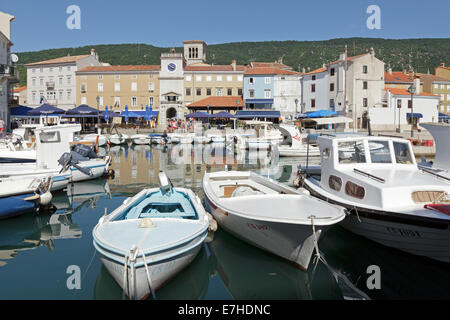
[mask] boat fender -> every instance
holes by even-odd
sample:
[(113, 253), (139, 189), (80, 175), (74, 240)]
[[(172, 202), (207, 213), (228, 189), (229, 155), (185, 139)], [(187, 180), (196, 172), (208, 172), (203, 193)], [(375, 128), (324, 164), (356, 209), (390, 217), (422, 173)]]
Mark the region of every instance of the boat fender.
[(216, 232), (217, 230), (217, 222), (216, 222), (211, 214), (207, 212), (207, 214), (206, 212), (209, 222), (209, 224), (208, 231), (212, 232)]
[(52, 199), (52, 194), (48, 191), (40, 195), (40, 205), (45, 206), (49, 205)]
[(36, 200), (40, 198), (40, 195), (36, 193), (34, 195), (23, 199), (25, 201), (32, 201)]

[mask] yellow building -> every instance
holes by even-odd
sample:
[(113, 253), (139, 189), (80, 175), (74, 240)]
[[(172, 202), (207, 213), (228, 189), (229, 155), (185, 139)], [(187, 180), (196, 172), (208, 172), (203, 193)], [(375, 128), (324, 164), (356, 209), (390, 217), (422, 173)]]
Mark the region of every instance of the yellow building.
[(435, 68), (435, 76), (449, 80), (450, 80), (450, 66), (446, 66), (445, 63), (442, 63), (439, 67)]
[(160, 70), (160, 65), (136, 65), (134, 66), (110, 66), (88, 67), (82, 69), (76, 72), (77, 105), (85, 104), (104, 111), (106, 105), (111, 110), (117, 112), (123, 111), (127, 105), (128, 109), (138, 111), (145, 110), (146, 105), (152, 106), (154, 110), (159, 108), (159, 99), (160, 87), (158, 78)]
[(426, 74), (420, 74), (421, 81), (423, 81), (424, 85), (424, 92), (425, 92), (437, 95), (440, 97), (439, 106), (439, 112), (441, 113), (450, 114), (450, 79), (442, 78), (434, 75)]
[(235, 61), (230, 65), (189, 65), (184, 68), (184, 83), (185, 105), (188, 106), (192, 103), (199, 101), (212, 96), (242, 96), (244, 83), (243, 82), (245, 67), (243, 66), (237, 66)]

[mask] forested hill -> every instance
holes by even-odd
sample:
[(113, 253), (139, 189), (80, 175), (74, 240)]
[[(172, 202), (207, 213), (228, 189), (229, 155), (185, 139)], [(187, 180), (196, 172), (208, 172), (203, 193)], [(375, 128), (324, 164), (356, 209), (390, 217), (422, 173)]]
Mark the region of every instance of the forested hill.
[[(284, 63), (293, 67), (298, 71), (304, 67), (308, 70), (313, 70), (320, 67), (324, 64), (338, 59), (339, 54), (343, 52), (346, 44), (350, 56), (366, 53), (372, 46), (375, 50), (376, 56), (391, 66), (393, 70), (399, 70), (408, 69), (410, 64), (416, 72), (433, 73), (436, 66), (443, 62), (450, 64), (450, 38), (442, 39), (405, 39), (399, 40), (368, 38), (347, 38), (322, 41), (276, 41), (254, 42), (240, 42), (210, 45), (207, 49), (207, 62), (217, 64), (230, 64), (234, 58), (238, 64), (248, 64), (253, 61), (275, 61), (282, 57)], [(93, 45), (75, 48), (52, 49), (32, 52), (24, 52), (18, 53), (21, 85), (26, 85), (26, 72), (22, 65), (27, 63), (45, 60), (69, 55), (76, 55), (89, 54), (91, 48), (96, 49), (102, 62), (107, 62), (114, 65), (159, 64), (161, 52), (168, 52), (170, 48), (163, 48), (145, 44), (116, 44), (114, 45)], [(182, 47), (177, 47), (176, 52), (183, 52)]]

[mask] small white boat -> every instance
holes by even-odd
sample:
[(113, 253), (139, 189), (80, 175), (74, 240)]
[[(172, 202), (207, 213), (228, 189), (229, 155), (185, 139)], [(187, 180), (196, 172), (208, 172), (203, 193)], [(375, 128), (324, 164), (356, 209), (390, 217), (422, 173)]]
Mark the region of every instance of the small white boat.
[(70, 143), (73, 139), (74, 133), (81, 130), (80, 124), (64, 124), (62, 125), (41, 127), (36, 129), (36, 163), (25, 163), (3, 164), (0, 167), (0, 176), (5, 177), (33, 176), (34, 177), (52, 176), (54, 181), (52, 187), (52, 191), (61, 189), (67, 186), (70, 181), (74, 182), (93, 179), (97, 178), (107, 173), (111, 158), (107, 156), (103, 158), (84, 155), (70, 150)]
[(450, 262), (450, 184), (448, 179), (436, 173), (419, 170), (410, 141), (399, 138), (380, 136), (329, 135), (317, 137), (321, 153), (321, 161), (320, 176), (311, 176), (305, 171), (299, 170), (300, 181), (298, 183), (317, 197), (346, 208), (350, 214), (341, 224), (344, 228), (381, 244), (413, 254), (441, 261)]
[(149, 135), (140, 134), (136, 134), (136, 135), (131, 136), (131, 140), (133, 144), (142, 145), (147, 145), (151, 144), (151, 139)]
[(108, 215), (101, 218), (93, 231), (94, 245), (105, 267), (130, 299), (142, 299), (152, 294), (174, 276), (186, 267), (197, 255), (208, 233), (209, 221), (200, 199), (189, 189), (179, 188), (173, 188), (170, 181), (162, 171), (159, 175), (160, 188), (144, 189), (132, 198), (127, 198), (121, 206)]
[(176, 144), (180, 143), (180, 138), (178, 134), (176, 133), (168, 133), (168, 136), (172, 144)]
[(97, 142), (98, 140), (98, 146), (105, 146), (108, 140), (106, 136), (97, 134), (89, 134), (82, 137), (77, 137), (79, 138), (75, 139), (75, 142), (82, 143), (91, 143), (93, 144)]
[(297, 126), (291, 125), (280, 125), (280, 130), (284, 136), (284, 140), (282, 144), (278, 145), (278, 151), (280, 157), (315, 157), (320, 156), (320, 151), (318, 147), (308, 143), (308, 134), (303, 134), (299, 132)]
[(179, 136), (181, 145), (182, 144), (192, 144), (194, 141), (194, 134), (192, 133), (184, 133)]
[(245, 124), (251, 129), (248, 129), (255, 132), (255, 136), (239, 136), (237, 144), (239, 149), (244, 150), (268, 150), (282, 142), (283, 137), (280, 131), (274, 127), (272, 122), (256, 121), (246, 121)]
[(341, 221), (345, 218), (345, 209), (312, 197), (306, 193), (286, 186), (273, 180), (268, 179), (251, 172), (230, 172), (205, 173), (203, 181), (206, 209), (210, 212), (221, 227), (238, 237), (256, 246), (290, 261), (303, 270), (307, 270), (314, 249), (321, 235), (328, 227)]
[(109, 142), (114, 145), (119, 145), (127, 143), (128, 139), (129, 141), (129, 136), (121, 133), (119, 133), (117, 134), (111, 135), (109, 138)]
[(195, 136), (194, 139), (194, 143), (197, 144), (206, 144), (211, 142), (211, 138), (210, 137), (202, 136)]

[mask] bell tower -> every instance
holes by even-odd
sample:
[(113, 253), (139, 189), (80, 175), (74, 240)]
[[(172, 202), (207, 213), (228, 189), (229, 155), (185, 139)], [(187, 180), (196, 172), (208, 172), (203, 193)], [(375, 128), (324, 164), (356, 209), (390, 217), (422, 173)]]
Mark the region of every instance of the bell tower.
[(188, 41), (183, 41), (184, 49), (184, 57), (186, 61), (186, 64), (189, 65), (199, 63), (206, 63), (206, 50), (207, 46), (205, 42), (201, 40), (190, 40)]

